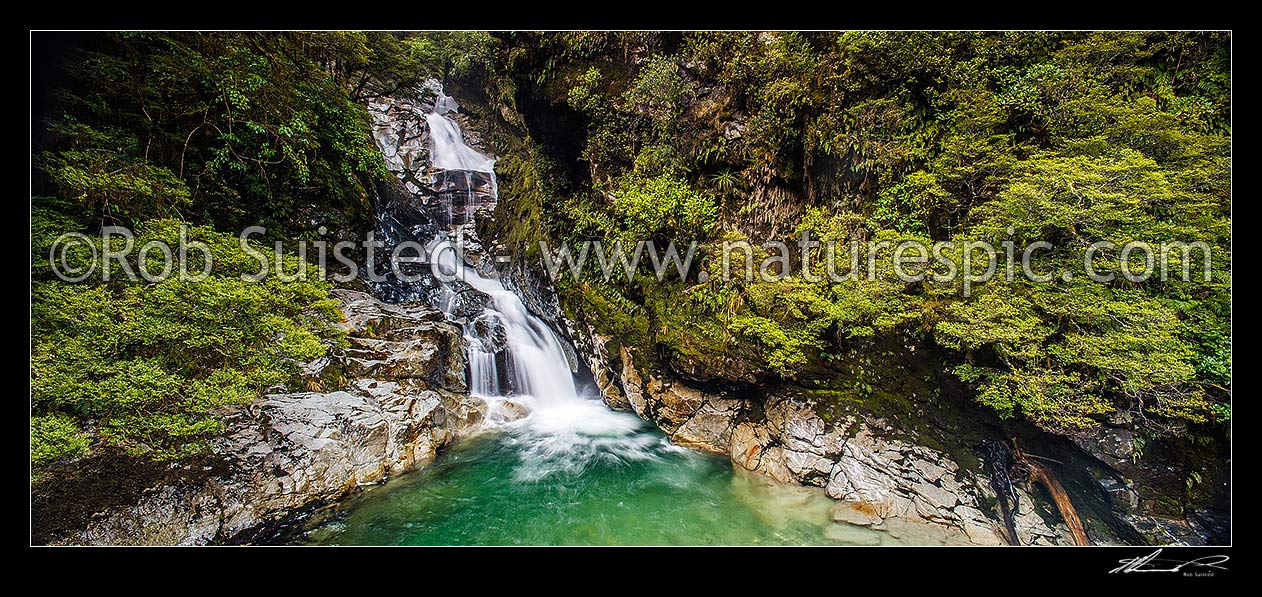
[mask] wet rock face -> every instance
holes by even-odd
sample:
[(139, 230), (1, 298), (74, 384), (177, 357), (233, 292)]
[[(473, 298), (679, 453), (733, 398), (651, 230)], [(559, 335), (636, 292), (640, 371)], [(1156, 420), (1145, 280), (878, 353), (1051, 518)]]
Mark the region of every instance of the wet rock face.
[(550, 281), (543, 275), (538, 274), (530, 268), (524, 267), (512, 268), (502, 280), (506, 287), (519, 296), (530, 311), (554, 327), (564, 324), (565, 317)]
[(471, 351), (476, 351), (493, 355), (497, 375), (496, 386), (501, 393), (510, 394), (516, 391), (516, 381), (513, 374), (514, 368), (513, 354), (508, 345), (508, 333), (503, 319), (496, 313), (485, 311), (474, 320), (464, 325), (465, 333)]
[(1108, 425), (1103, 425), (1093, 429), (1068, 436), (1071, 440), (1085, 451), (1115, 469), (1121, 471), (1132, 471), (1135, 467), (1133, 460), (1135, 439), (1134, 434), (1130, 429)]
[(725, 357), (708, 358), (699, 356), (670, 353), (668, 363), (670, 370), (674, 375), (685, 381), (703, 384), (715, 382), (744, 384), (756, 386), (766, 382), (767, 372), (753, 362), (739, 358)]
[(437, 171), (433, 176), (433, 190), (437, 195), (436, 200), (429, 209), (442, 226), (461, 226), (474, 222), (477, 213), (482, 210), (493, 208), (497, 200), (497, 190), (494, 178), (489, 174), (481, 172), (457, 171)]
[[(376, 295), (388, 303), (421, 302), (436, 304), (441, 294), (441, 286), (428, 263), (395, 262), (395, 267), (389, 266), (397, 249), (405, 242), (414, 243), (422, 247), (438, 235), (442, 229), (429, 213), (429, 207), (423, 197), (413, 195), (404, 189), (400, 179), (378, 181), (376, 188), (377, 195), (375, 208), (377, 221), (374, 227), (374, 237), (384, 245), (374, 253), (373, 266), (381, 279), (368, 281)], [(413, 257), (415, 251), (411, 248), (400, 251), (400, 257)], [(363, 266), (366, 270), (369, 264), (365, 262)]]
[(601, 400), (612, 410), (631, 411), (632, 407), (621, 386), (621, 374), (613, 369), (621, 367), (621, 349), (610, 337), (598, 334), (589, 326), (584, 326), (582, 333), (575, 333), (575, 325), (567, 321), (568, 325), (562, 328), (570, 333), (565, 336), (573, 342), (577, 357), (592, 375), (592, 382)]
[(497, 353), (507, 351), (508, 345), (507, 330), (502, 319), (497, 314), (484, 313), (472, 321), (467, 327), (466, 334), (477, 340), (482, 351)]
[(212, 454), (227, 464), (226, 471), (198, 482), (165, 483), (149, 488), (136, 504), (98, 513), (86, 527), (61, 541), (72, 544), (193, 544), (239, 540), (253, 530), (323, 500), (334, 499), (357, 486), (380, 481), (431, 462), (439, 449), (478, 428), (486, 413), (486, 404), (465, 394), (464, 365), (460, 331), (444, 320), (441, 312), (422, 304), (385, 304), (364, 293), (339, 290), (334, 293), (340, 300), (351, 347), (308, 366), (312, 379), (347, 378), (346, 384), (332, 391), (270, 394), (252, 403), (227, 409), (223, 414), (229, 430), (213, 442)]
[(383, 303), (364, 293), (340, 289), (332, 292), (342, 303), (346, 321), (340, 326), (347, 332), (350, 348), (338, 359), (344, 374), (353, 377), (418, 380), (427, 384), (458, 392), (466, 391), (465, 372), (466, 368), (461, 333), (456, 326), (446, 321), (443, 313), (423, 303), (399, 304)]
[(1125, 479), (1121, 480), (1111, 477), (1107, 477), (1097, 481), (1101, 491), (1115, 510), (1122, 512), (1130, 512), (1136, 510), (1139, 506), (1139, 497), (1131, 482)]
[(571, 372), (580, 373), (584, 369), (580, 365), (580, 357), (574, 346), (575, 342), (584, 342), (590, 345), (590, 335), (578, 333), (579, 327), (564, 314), (551, 281), (543, 274), (537, 272), (519, 262), (501, 274), (500, 279), (504, 286), (520, 298), (530, 313), (541, 319), (561, 338), (567, 340), (560, 343)]
[(368, 110), (372, 120), (373, 129), (372, 134), (385, 159), (386, 167), (400, 179), (411, 194), (420, 194), (429, 187), (427, 171), (430, 163), (430, 151), (431, 143), (425, 117), (433, 108), (433, 96), (421, 97), (414, 98), (387, 96), (369, 102)]
[(474, 288), (462, 280), (454, 280), (449, 283), (449, 287), (453, 294), (451, 299), (449, 313), (453, 319), (469, 322), (479, 318), (491, 302), (490, 296)]
[[(495, 205), (497, 190), (493, 177), (487, 173), (437, 170), (432, 167), (432, 135), (427, 118), (432, 110), (435, 98), (433, 89), (421, 88), (411, 98), (403, 94), (381, 97), (370, 101), (367, 107), (372, 120), (372, 135), (384, 158), (386, 168), (399, 180), (406, 195), (422, 197), (425, 210), (443, 227), (470, 222), (477, 211)], [(446, 113), (446, 117), (462, 125), (464, 139), (470, 147), (481, 150), (482, 144), (478, 136), (466, 127), (467, 117), (457, 113)]]

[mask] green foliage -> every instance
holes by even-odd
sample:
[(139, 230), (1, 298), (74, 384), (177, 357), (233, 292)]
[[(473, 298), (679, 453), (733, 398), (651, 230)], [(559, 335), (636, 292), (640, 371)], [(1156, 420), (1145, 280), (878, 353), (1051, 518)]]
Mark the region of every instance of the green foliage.
[[(274, 274), (257, 283), (240, 278), (258, 272), (259, 262), (240, 248), (237, 238), (202, 227), (189, 227), (184, 234), (189, 243), (203, 242), (212, 256), (211, 274), (202, 281), (180, 280), (177, 272), (158, 283), (132, 283), (121, 277), (125, 265), (114, 263), (112, 283), (74, 284), (38, 278), (32, 288), (32, 463), (37, 470), (55, 459), (79, 455), (91, 446), (112, 446), (156, 460), (178, 459), (200, 451), (224, 425), (217, 415), (219, 407), (248, 402), (270, 387), (287, 383), (299, 364), (322, 355), (341, 334), (331, 323), (340, 317), (326, 283), (318, 281), (314, 269), (306, 270), (307, 280), (281, 282)], [(168, 219), (146, 222), (136, 237), (136, 247), (155, 240), (178, 248), (184, 223)], [(48, 236), (34, 238), (32, 260), (46, 260)], [(192, 274), (200, 272), (201, 252), (190, 248)], [(297, 261), (287, 256), (281, 264), (290, 275), (301, 269)], [(125, 266), (135, 271), (143, 264), (133, 251)], [(160, 265), (151, 263), (148, 271), (160, 272)]]
[[(969, 352), (985, 347), (1003, 360), (1009, 372), (992, 385), (980, 387), (984, 401), (1001, 394), (1037, 422), (1051, 428), (1090, 426), (1088, 415), (1110, 411), (1109, 404), (1175, 421), (1198, 423), (1210, 420), (1215, 402), (1206, 395), (1196, 369), (1214, 372), (1229, 348), (1221, 331), (1226, 318), (1210, 324), (1207, 310), (1227, 315), (1219, 290), (1226, 281), (1224, 254), (1215, 249), (1213, 279), (1207, 283), (1200, 277), (1130, 284), (1119, 276), (1114, 283), (999, 285), (946, 310), (947, 317), (935, 325), (936, 338), (945, 346)], [(1037, 262), (1041, 270), (1079, 272), (1090, 243), (1146, 241), (1155, 248), (1168, 239), (1200, 239), (1215, 244), (1226, 237), (1221, 228), (1228, 222), (1218, 200), (1188, 183), (1185, 170), (1197, 171), (1198, 184), (1217, 185), (1214, 150), (1200, 150), (1201, 158), (1181, 158), (1177, 165), (1164, 165), (1136, 150), (1079, 150), (1067, 156), (1062, 152), (1040, 154), (1020, 163), (1012, 182), (997, 193), (995, 199), (974, 209), (973, 238), (998, 238), (1009, 228), (1017, 239), (1045, 239), (1057, 245)], [(1117, 272), (1117, 251), (1097, 260), (1098, 270)], [(1053, 383), (1044, 378), (1052, 374), (1069, 376), (1069, 382)], [(1188, 342), (1188, 336), (1200, 336), (1204, 343)], [(1189, 326), (1190, 313), (1202, 322)]]
[(695, 190), (685, 181), (664, 175), (645, 179), (630, 177), (623, 178), (614, 192), (613, 212), (620, 218), (625, 237), (633, 241), (664, 238), (684, 242), (700, 238), (716, 224), (717, 208), (714, 197)]
[(369, 213), (367, 182), (384, 169), (367, 133), (367, 112), (351, 98), (382, 86), (395, 87), (415, 82), (414, 62), (400, 62), (394, 49), (398, 41), (384, 34), (138, 33), (95, 35), (68, 66), (68, 75), (57, 99), (58, 114), (50, 124), (54, 143), (36, 159), (52, 190), (76, 202), (84, 217), (127, 225), (155, 217), (177, 217), (237, 230), (257, 223), (277, 233), (308, 227), (312, 220), (336, 226), (364, 224)]
[(770, 350), (766, 357), (766, 363), (772, 370), (782, 374), (792, 374), (806, 365), (808, 361), (807, 349), (815, 344), (814, 339), (798, 330), (788, 329), (767, 318), (746, 316), (735, 319), (729, 326), (730, 331), (749, 338)]
[(680, 75), (679, 68), (674, 59), (666, 56), (656, 56), (646, 61), (637, 77), (626, 92), (623, 99), (635, 112), (646, 115), (658, 124), (667, 124), (677, 119), (683, 110), (690, 95), (695, 93), (691, 87)]
[(62, 459), (76, 458), (86, 452), (90, 444), (90, 438), (80, 431), (78, 423), (71, 417), (59, 414), (42, 416), (32, 416), (30, 424), (31, 446), (31, 469), (38, 471), (50, 463)]
[[(145, 33), (85, 35), (58, 78), (46, 135), (37, 137), (31, 220), (32, 279), (31, 456), (35, 475), (56, 463), (102, 450), (122, 450), (142, 459), (177, 460), (199, 452), (225, 426), (220, 417), (225, 406), (246, 403), (264, 392), (291, 382), (299, 364), (325, 353), (338, 339), (336, 303), (314, 269), (265, 249), (272, 274), (258, 283), (240, 278), (259, 271), (259, 261), (240, 247), (235, 233), (248, 225), (265, 225), (269, 236), (289, 243), (321, 226), (351, 232), (370, 228), (372, 179), (387, 174), (369, 134), (368, 115), (362, 103), (372, 97), (411, 89), (430, 76), (474, 72), (495, 42), (487, 34), (443, 33), (415, 36), (378, 32), (253, 33)], [(100, 270), (83, 283), (68, 284), (53, 277), (49, 260), (53, 241), (65, 232), (82, 231), (93, 237), (108, 223), (138, 230), (130, 256), (108, 264), (108, 283)], [(177, 248), (181, 239), (209, 247), (214, 265), (204, 280), (180, 280), (178, 270), (159, 282), (128, 282), (127, 272), (161, 272), (163, 265), (159, 251), (138, 257), (136, 248), (155, 240)], [(93, 249), (82, 244), (63, 256), (68, 267), (90, 265)], [(189, 248), (188, 272), (198, 274), (204, 259), (199, 248)], [(277, 271), (306, 277), (282, 283)], [(115, 237), (110, 248), (121, 251), (125, 240)]]
[(488, 32), (466, 31), (450, 31), (448, 32), (425, 32), (408, 36), (402, 43), (405, 48), (405, 53), (420, 63), (420, 68), (413, 67), (412, 72), (419, 71), (428, 76), (435, 76), (445, 79), (457, 79), (470, 75), (487, 66), (495, 43), (494, 39)]
[(571, 107), (584, 112), (594, 112), (602, 106), (602, 97), (597, 88), (601, 81), (601, 71), (595, 67), (591, 67), (576, 79), (574, 86), (568, 91), (567, 101)]
[(741, 180), (735, 173), (730, 170), (725, 170), (711, 176), (710, 182), (719, 193), (725, 196), (732, 194), (742, 186)]
[[(49, 155), (44, 162), (48, 176), (64, 196), (74, 199), (82, 206), (90, 210), (99, 210), (107, 218), (129, 219), (147, 212), (173, 212), (189, 203), (189, 192), (183, 181), (165, 168), (148, 164), (143, 161), (130, 159), (123, 154), (98, 151), (65, 151)], [(53, 128), (58, 132), (66, 132), (76, 127), (65, 126)], [(90, 134), (94, 131), (80, 131)]]
[(899, 183), (885, 188), (878, 197), (873, 214), (875, 220), (899, 232), (921, 234), (929, 233), (926, 222), (940, 205), (950, 202), (952, 196), (941, 185), (935, 175), (919, 171), (910, 174)]

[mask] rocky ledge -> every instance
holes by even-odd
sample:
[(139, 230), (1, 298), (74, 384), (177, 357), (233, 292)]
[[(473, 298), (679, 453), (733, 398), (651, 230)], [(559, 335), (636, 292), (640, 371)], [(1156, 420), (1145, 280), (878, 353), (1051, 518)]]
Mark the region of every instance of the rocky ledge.
[(229, 430), (212, 443), (210, 458), (221, 465), (198, 481), (163, 482), (147, 488), (135, 503), (96, 513), (85, 527), (62, 536), (57, 542), (66, 544), (155, 545), (183, 545), (244, 540), (255, 530), (311, 506), (336, 498), (360, 485), (374, 483), (429, 463), (444, 446), (476, 429), (485, 415), (485, 404), (466, 395), (460, 331), (434, 309), (421, 303), (395, 305), (383, 303), (364, 293), (338, 290), (350, 346), (307, 366), (310, 385), (336, 384), (336, 391), (277, 392), (222, 413)]
[[(627, 347), (609, 355), (606, 338), (590, 333), (574, 334), (604, 401), (613, 408), (630, 410), (661, 428), (678, 444), (729, 455), (736, 465), (782, 482), (820, 487), (836, 502), (831, 513), (836, 522), (914, 538), (918, 543), (953, 545), (1003, 545), (1005, 533), (991, 506), (996, 498), (984, 473), (965, 470), (947, 454), (900, 439), (894, 426), (871, 415), (855, 413), (825, 422), (809, 399), (775, 394), (757, 400), (707, 393), (670, 378), (640, 374)], [(1020, 507), (1014, 521), (1021, 545), (1073, 544), (1067, 528), (1056, 517), (1037, 509), (1031, 495), (1017, 487)]]

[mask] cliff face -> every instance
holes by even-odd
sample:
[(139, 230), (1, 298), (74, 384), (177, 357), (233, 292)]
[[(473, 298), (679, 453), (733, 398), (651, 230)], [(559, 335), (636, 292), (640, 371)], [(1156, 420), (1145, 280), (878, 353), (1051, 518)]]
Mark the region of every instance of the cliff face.
[(424, 304), (385, 304), (361, 292), (338, 290), (350, 347), (309, 365), (305, 374), (312, 388), (336, 384), (336, 391), (277, 392), (223, 414), (229, 430), (215, 441), (207, 461), (215, 462), (214, 470), (199, 478), (164, 481), (145, 488), (134, 502), (103, 509), (75, 527), (46, 530), (52, 544), (181, 545), (248, 541), (272, 523), (338, 497), (364, 484), (371, 484), (430, 463), (440, 449), (477, 428), (485, 413), (485, 404), (466, 395), (461, 333), (438, 311)]
[[(1007, 424), (968, 401), (931, 396), (936, 378), (923, 385), (905, 381), (925, 373), (932, 355), (911, 356), (921, 367), (883, 352), (883, 390), (899, 392), (896, 406), (873, 399), (863, 402), (837, 401), (829, 391), (773, 380), (745, 378), (741, 363), (707, 363), (704, 376), (682, 374), (670, 363), (644, 366), (624, 340), (599, 333), (596, 325), (579, 313), (574, 319), (551, 299), (552, 286), (527, 269), (513, 273), (518, 293), (538, 297), (525, 301), (575, 345), (578, 360), (574, 373), (587, 379), (609, 408), (633, 412), (667, 433), (675, 444), (727, 455), (734, 465), (784, 483), (821, 487), (837, 502), (833, 509), (834, 520), (949, 545), (1001, 545), (1010, 543), (989, 471), (974, 452), (980, 439), (1004, 437), (1052, 459), (1093, 544), (1212, 544), (1221, 541), (1221, 521), (1205, 520), (1213, 511), (1199, 510), (1187, 518), (1160, 513), (1141, 503), (1148, 466), (1112, 457), (1098, 445), (1118, 445), (1118, 440), (1096, 443), (1094, 437), (1109, 438), (1120, 432), (1109, 426), (1093, 437), (1057, 437), (1027, 425)], [(1072, 533), (1044, 488), (1016, 479), (1014, 529), (1019, 545), (1074, 545)]]

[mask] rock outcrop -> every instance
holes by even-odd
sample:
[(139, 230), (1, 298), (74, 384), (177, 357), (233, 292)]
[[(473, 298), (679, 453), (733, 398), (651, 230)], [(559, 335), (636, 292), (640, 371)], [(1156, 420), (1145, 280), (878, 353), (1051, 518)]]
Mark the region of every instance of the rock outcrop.
[(384, 303), (365, 293), (340, 289), (332, 292), (342, 303), (342, 311), (346, 320), (341, 326), (347, 332), (350, 348), (329, 359), (328, 365), (340, 365), (340, 375), (349, 378), (403, 380), (417, 387), (438, 387), (457, 392), (466, 392), (465, 361), (462, 345), (463, 335), (459, 328), (447, 321), (443, 313), (423, 303), (399, 304)]
[[(999, 545), (1005, 544), (996, 514), (988, 511), (996, 499), (983, 473), (966, 470), (945, 453), (898, 438), (896, 428), (879, 418), (857, 412), (825, 422), (809, 399), (775, 394), (756, 400), (709, 393), (657, 375), (642, 376), (635, 366), (630, 350), (624, 346), (611, 362), (600, 337), (594, 336), (579, 349), (586, 355), (605, 402), (615, 407), (625, 404), (638, 415), (658, 425), (676, 444), (727, 454), (736, 465), (782, 482), (820, 487), (837, 502), (832, 514), (836, 522), (914, 538), (918, 542), (946, 544)], [(1037, 504), (1029, 494), (1018, 488), (1020, 505), (1015, 522), (1020, 543), (1039, 545), (1068, 544), (1072, 542), (1063, 523), (1050, 524), (1032, 505)]]
[(419, 93), (417, 98), (393, 96), (384, 96), (368, 103), (368, 111), (372, 119), (374, 140), (382, 152), (387, 168), (401, 180), (408, 192), (414, 195), (421, 194), (430, 187), (428, 172), (430, 161), (430, 149), (431, 143), (425, 117), (433, 108), (433, 96), (423, 97)]
[(351, 347), (307, 366), (313, 386), (330, 379), (346, 380), (334, 391), (278, 392), (222, 413), (229, 430), (213, 442), (211, 457), (221, 462), (223, 471), (196, 482), (164, 483), (148, 488), (136, 504), (97, 513), (86, 527), (62, 538), (61, 543), (173, 545), (247, 540), (252, 530), (354, 489), (427, 464), (453, 439), (473, 432), (484, 418), (486, 405), (466, 394), (460, 330), (444, 320), (441, 313), (423, 304), (397, 305), (382, 303), (364, 293), (338, 290)]
[(593, 376), (593, 383), (603, 402), (612, 409), (623, 411), (631, 410), (631, 405), (620, 385), (621, 377), (613, 372), (612, 366), (621, 362), (620, 352), (610, 355), (610, 338), (596, 333), (589, 328), (586, 334), (574, 334), (576, 349)]

